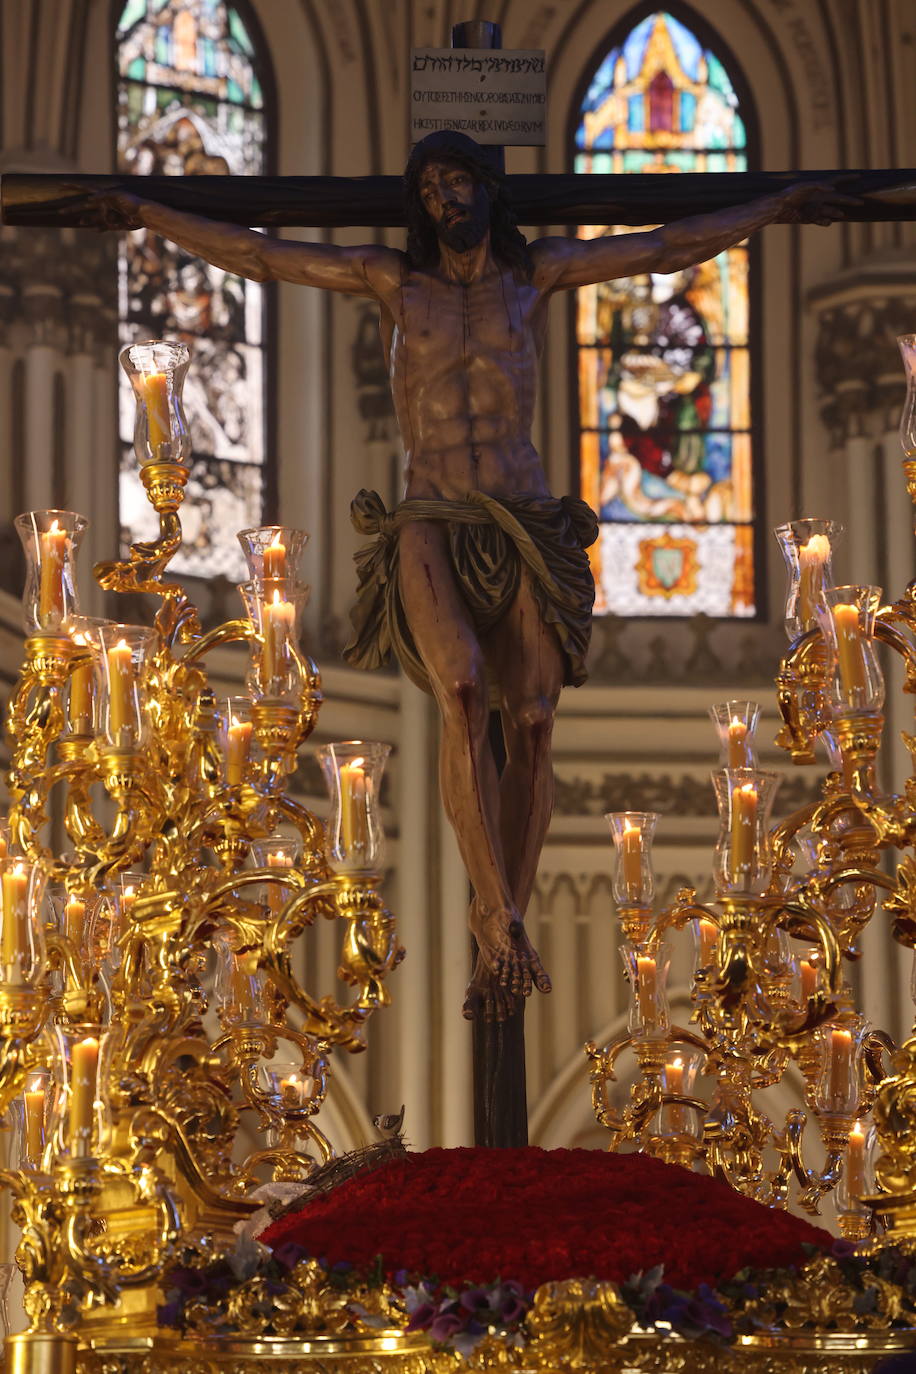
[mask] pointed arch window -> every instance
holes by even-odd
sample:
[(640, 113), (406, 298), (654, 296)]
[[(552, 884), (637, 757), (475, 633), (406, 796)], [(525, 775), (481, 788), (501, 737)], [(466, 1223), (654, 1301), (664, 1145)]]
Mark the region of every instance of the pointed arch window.
[[(579, 455), (582, 495), (600, 513), (600, 536), (591, 553), (597, 588), (596, 612), (630, 616), (678, 616), (753, 617), (759, 613), (752, 450), (752, 383), (748, 247), (744, 243), (693, 269), (668, 275), (652, 274), (579, 289), (575, 302), (579, 408)], [(747, 100), (738, 100), (736, 79), (713, 44), (668, 9), (640, 10), (643, 17), (621, 27), (592, 76), (576, 115), (574, 166), (578, 173), (746, 171), (748, 160)], [(583, 238), (631, 231), (626, 228), (583, 226), (577, 232)]]
[[(238, 581), (244, 574), (244, 561), (229, 532), (262, 523), (267, 473), (265, 380), (266, 294), (262, 286), (216, 268), (143, 230), (123, 237), (119, 251), (119, 309), (121, 344), (152, 336), (182, 339), (191, 349), (192, 365), (185, 391), (193, 442), (193, 462), (183, 514), (184, 544), (171, 565), (177, 572), (204, 578), (222, 575)], [(252, 22), (241, 5), (215, 0), (124, 0), (116, 26), (117, 95), (118, 99), (117, 167), (129, 174), (250, 175), (268, 171), (270, 71)], [(135, 478), (132, 445), (134, 403), (126, 378), (121, 378), (119, 421), (121, 444), (120, 519), (124, 544), (152, 535), (155, 518)]]

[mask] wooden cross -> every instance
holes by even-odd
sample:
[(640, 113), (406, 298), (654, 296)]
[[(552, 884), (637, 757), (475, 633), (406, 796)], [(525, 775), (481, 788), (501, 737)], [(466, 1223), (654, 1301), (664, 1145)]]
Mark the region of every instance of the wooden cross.
[[(406, 223), (401, 177), (142, 177), (16, 173), (3, 175), (0, 194), (3, 222), (10, 225), (44, 227), (95, 226), (90, 196), (114, 186), (178, 210), (244, 226), (268, 228), (402, 227)], [(526, 226), (620, 225), (639, 226), (667, 223), (689, 215), (735, 206), (781, 190), (797, 181), (840, 182), (843, 193), (861, 202), (848, 208), (845, 219), (870, 222), (916, 219), (916, 169), (902, 170), (711, 173), (616, 175), (587, 174), (509, 175), (506, 180), (519, 223)], [(527, 1110), (525, 1090), (524, 1005), (505, 1024), (474, 1023), (474, 1094), (475, 1136), (477, 1143), (496, 1147), (527, 1143)], [(454, 46), (490, 46), (454, 35)], [(499, 758), (502, 732), (493, 731), (494, 754)]]

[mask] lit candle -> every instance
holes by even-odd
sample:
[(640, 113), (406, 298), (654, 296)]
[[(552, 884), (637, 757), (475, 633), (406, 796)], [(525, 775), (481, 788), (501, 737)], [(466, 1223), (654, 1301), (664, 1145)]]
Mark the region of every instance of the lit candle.
[[(95, 688), (95, 668), (91, 658), (86, 661), (78, 663), (71, 674), (69, 682), (68, 722), (71, 733), (79, 735), (87, 735), (93, 733), (93, 707)], [(85, 636), (74, 634), (74, 641), (82, 647), (86, 645)]]
[(802, 996), (806, 1000), (812, 998), (816, 994), (818, 979), (818, 971), (816, 966), (811, 960), (803, 959), (799, 962)]
[(282, 542), (278, 530), (271, 543), (265, 546), (263, 556), (263, 576), (264, 580), (273, 579), (280, 580), (286, 578), (286, 546)]
[(363, 757), (341, 765), (340, 772), (341, 815), (341, 845), (348, 855), (356, 848), (365, 848), (368, 840), (368, 823), (367, 804), (370, 797), (370, 780), (366, 777)]
[(850, 1200), (861, 1198), (866, 1191), (865, 1176), (865, 1151), (866, 1137), (861, 1123), (856, 1120), (848, 1136), (845, 1164), (846, 1168), (846, 1189)]
[(43, 626), (47, 620), (60, 621), (64, 613), (64, 598), (63, 575), (69, 534), (61, 528), (56, 518), (48, 531), (39, 535), (40, 563), (39, 620)]
[(733, 769), (751, 766), (750, 749), (747, 741), (748, 731), (747, 724), (734, 716), (728, 726), (727, 737), (727, 767)]
[(642, 833), (639, 826), (626, 824), (621, 837), (620, 852), (621, 871), (628, 898), (638, 902), (642, 891)]
[(733, 882), (749, 881), (755, 851), (757, 808), (758, 799), (756, 787), (751, 782), (732, 789), (731, 842), (731, 862)]
[(65, 936), (78, 946), (82, 943), (84, 930), (85, 904), (80, 898), (74, 895), (69, 895), (65, 905)]
[(830, 555), (830, 542), (826, 535), (814, 534), (799, 550), (800, 579), (799, 583), (798, 617), (804, 629), (810, 627), (815, 618), (815, 609), (823, 588), (825, 564)]
[(841, 1028), (832, 1028), (829, 1033), (829, 1053), (828, 1090), (832, 1108), (836, 1110), (842, 1110), (848, 1098), (850, 1089), (850, 1073), (852, 1065), (852, 1057), (853, 1037), (851, 1031)]
[(107, 653), (109, 688), (109, 726), (112, 736), (117, 740), (118, 732), (133, 721), (133, 700), (134, 670), (132, 650), (123, 637)]
[(833, 616), (836, 629), (839, 672), (841, 687), (850, 705), (858, 704), (855, 699), (857, 693), (864, 692), (866, 687), (865, 665), (858, 607), (852, 604), (841, 603), (833, 606)]
[(243, 781), (244, 771), (248, 756), (252, 731), (252, 723), (238, 720), (233, 716), (227, 731), (226, 777), (229, 785), (238, 785)]
[(0, 860), (4, 859), (7, 855), (8, 851), (8, 846), (6, 822), (0, 818)]
[(21, 862), (2, 874), (2, 892), (3, 920), (0, 935), (0, 964), (9, 965), (29, 955), (29, 917), (28, 906), (29, 874)]
[(637, 1001), (641, 1023), (644, 1029), (653, 1029), (657, 1021), (656, 1003), (657, 987), (657, 969), (655, 957), (639, 955), (637, 959)]
[(698, 922), (699, 948), (699, 962), (701, 967), (708, 969), (714, 967), (717, 938), (718, 934), (716, 925), (708, 919), (701, 917)]
[(122, 891), (121, 898), (121, 905), (122, 911), (125, 916), (129, 915), (137, 899), (136, 888), (132, 885), (125, 885)]
[[(268, 888), (268, 908), (272, 916), (277, 915), (284, 905), (286, 900), (286, 889), (275, 883), (269, 883)], [(289, 868), (293, 865), (291, 857), (283, 851), (268, 852), (267, 859), (267, 865), (271, 868)]]
[[(666, 1065), (666, 1092), (672, 1095), (683, 1095), (684, 1087), (684, 1066), (681, 1057), (676, 1057)], [(669, 1123), (673, 1131), (680, 1131), (684, 1129), (686, 1109), (681, 1104), (672, 1104), (669, 1108)]]
[(44, 1130), (45, 1096), (44, 1088), (38, 1079), (37, 1084), (30, 1085), (24, 1093), (26, 1150), (30, 1162), (37, 1165), (40, 1159), (44, 1145)]
[(289, 1078), (281, 1080), (281, 1094), (285, 1107), (300, 1108), (306, 1105), (311, 1095), (315, 1079), (311, 1077), (304, 1077), (294, 1072)]
[(287, 643), (295, 621), (295, 608), (292, 602), (282, 600), (279, 590), (274, 589), (272, 600), (264, 604), (264, 632), (263, 665), (264, 677), (268, 682), (280, 673), (285, 656)]
[(147, 410), (149, 443), (152, 453), (156, 458), (159, 445), (171, 442), (171, 429), (168, 390), (168, 376), (163, 373), (151, 373), (144, 378), (143, 386)]
[(86, 1156), (90, 1153), (98, 1067), (99, 1041), (92, 1037), (87, 1038), (73, 1045), (71, 1051), (70, 1144), (72, 1155)]

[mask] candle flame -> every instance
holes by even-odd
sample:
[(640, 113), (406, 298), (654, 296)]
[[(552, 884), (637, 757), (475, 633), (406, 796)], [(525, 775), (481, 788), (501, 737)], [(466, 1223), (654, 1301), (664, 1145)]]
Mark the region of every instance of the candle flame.
[(736, 727), (741, 727), (745, 723), (736, 716), (732, 716), (730, 727), (732, 730)]
[(59, 523), (58, 519), (55, 518), (50, 525), (48, 533), (51, 534), (57, 534), (61, 532)]
[(737, 790), (744, 794), (749, 796), (752, 795), (756, 796), (756, 788), (754, 784), (749, 782), (740, 786)]
[(281, 597), (279, 590), (275, 589), (272, 595), (272, 605), (276, 606), (280, 605)]
[(134, 897), (136, 894), (135, 887), (132, 885), (127, 885), (123, 890), (123, 897)]
[(230, 721), (230, 728), (238, 728), (240, 722), (238, 718), (232, 713)]
[(117, 641), (115, 646), (115, 650), (128, 650), (131, 648), (123, 637)]
[(857, 1140), (862, 1140), (864, 1137), (864, 1130), (861, 1122), (857, 1120), (854, 1123), (850, 1133), (850, 1139), (855, 1136)]
[(273, 539), (267, 548), (276, 551), (285, 550), (285, 546), (282, 542), (280, 536), (282, 532), (278, 529), (275, 534)]
[(683, 1068), (683, 1061), (681, 1057), (677, 1055), (672, 1061), (671, 1067), (674, 1068), (679, 1069)]
[(37, 1076), (29, 1080), (26, 1087), (26, 1092), (43, 1092), (45, 1086), (43, 1080)]
[(801, 556), (807, 555), (810, 559), (821, 562), (826, 561), (830, 554), (830, 542), (827, 536), (820, 534), (813, 534), (806, 543), (801, 546), (799, 551)]
[(19, 877), (24, 876), (25, 872), (25, 866), (24, 861), (20, 859), (14, 865), (12, 871), (13, 875)]

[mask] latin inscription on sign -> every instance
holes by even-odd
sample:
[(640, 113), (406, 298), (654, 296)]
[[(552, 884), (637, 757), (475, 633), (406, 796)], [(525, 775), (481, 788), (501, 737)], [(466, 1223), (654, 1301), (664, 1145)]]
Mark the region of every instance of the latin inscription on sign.
[(544, 50), (444, 49), (422, 48), (412, 52), (411, 137), (415, 143), (433, 131), (453, 127), (483, 144), (510, 145), (543, 145), (545, 141), (546, 75)]

